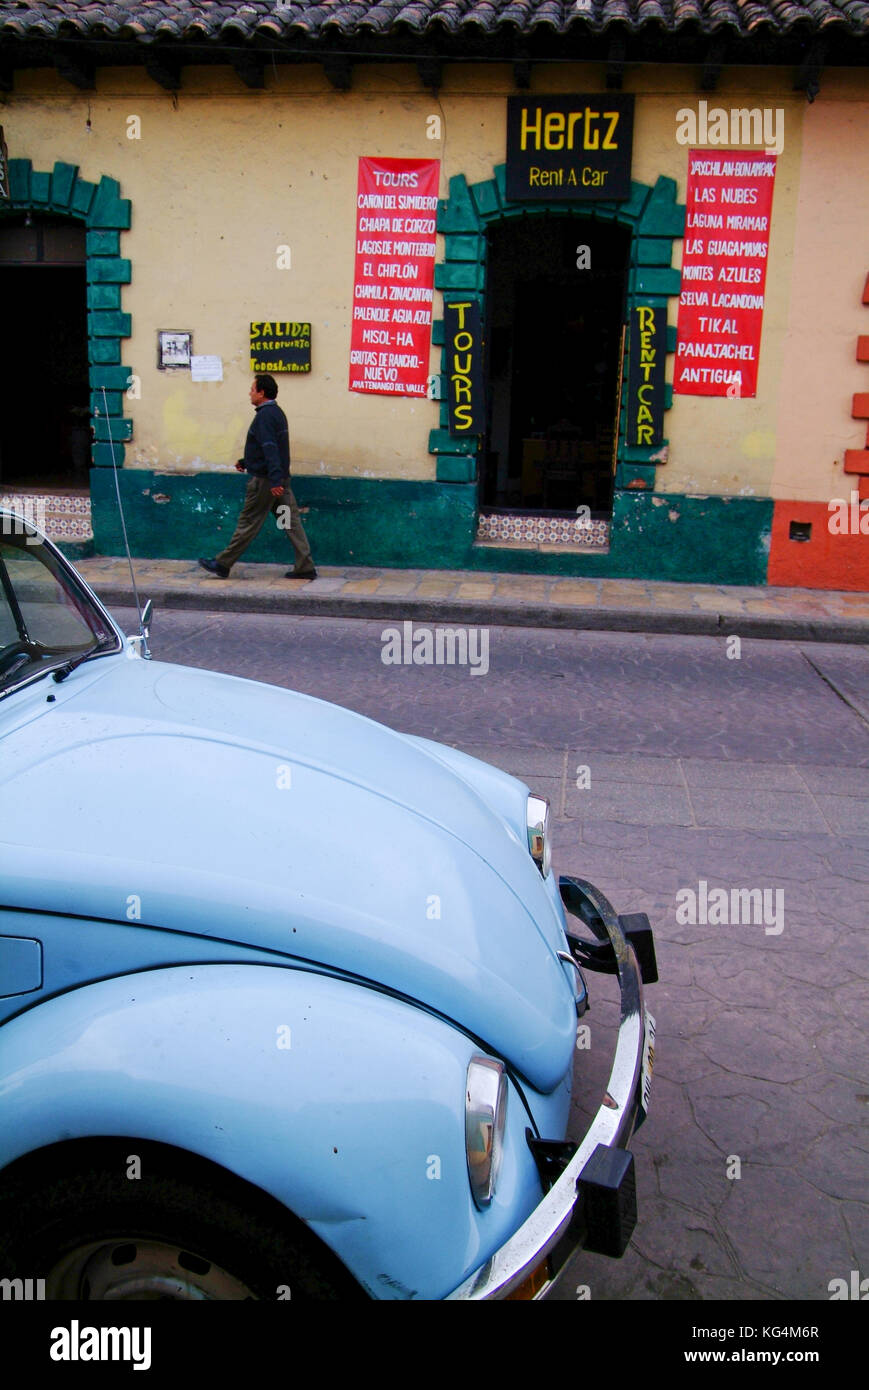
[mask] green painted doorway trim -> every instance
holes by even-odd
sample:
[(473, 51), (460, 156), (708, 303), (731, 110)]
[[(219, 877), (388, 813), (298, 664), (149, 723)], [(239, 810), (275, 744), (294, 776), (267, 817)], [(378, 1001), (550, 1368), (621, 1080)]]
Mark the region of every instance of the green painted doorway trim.
[[(485, 322), (487, 226), (503, 218), (551, 213), (616, 220), (632, 229), (626, 303), (627, 313), (638, 304), (666, 307), (669, 298), (680, 294), (681, 273), (672, 266), (673, 240), (684, 236), (685, 206), (676, 202), (676, 180), (662, 176), (652, 185), (632, 181), (630, 198), (622, 202), (595, 202), (519, 203), (508, 200), (505, 189), (505, 164), (494, 168), (494, 178), (469, 185), (462, 174), (450, 178), (448, 199), (439, 200), (437, 228), (445, 237), (445, 260), (435, 267), (434, 287), (443, 292), (445, 303), (471, 298), (478, 301)], [(429, 452), (437, 458), (437, 480), (443, 482), (474, 482), (478, 473), (479, 439), (461, 439), (449, 434), (446, 395), (446, 353), (441, 353), (441, 372), (431, 382), (432, 393), (440, 402), (439, 427), (429, 433)], [(629, 447), (625, 440), (625, 406), (629, 365), (629, 345), (626, 341), (615, 484), (615, 490), (655, 491), (657, 468), (667, 458), (668, 442), (652, 447)], [(433, 344), (444, 346), (443, 320), (433, 321)], [(667, 326), (667, 353), (676, 351), (676, 327)], [(666, 384), (664, 409), (672, 407), (672, 385)]]
[(51, 212), (75, 218), (85, 223), (89, 379), (95, 440), (92, 449), (94, 466), (112, 466), (112, 445), (119, 468), (124, 464), (124, 443), (132, 438), (132, 421), (123, 415), (124, 393), (130, 383), (131, 369), (121, 364), (121, 339), (131, 336), (131, 315), (121, 311), (122, 286), (131, 280), (131, 261), (120, 257), (120, 232), (131, 227), (131, 200), (120, 198), (120, 184), (104, 175), (98, 184), (79, 178), (78, 166), (56, 161), (52, 172), (34, 171), (30, 159), (9, 159), (10, 200), (0, 204), (0, 219), (13, 212)]

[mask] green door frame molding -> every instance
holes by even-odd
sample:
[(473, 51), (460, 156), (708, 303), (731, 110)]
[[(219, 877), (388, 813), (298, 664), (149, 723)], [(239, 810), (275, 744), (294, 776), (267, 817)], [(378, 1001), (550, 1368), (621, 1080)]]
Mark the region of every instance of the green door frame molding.
[(92, 448), (93, 466), (112, 466), (112, 446), (119, 467), (124, 463), (124, 443), (132, 438), (132, 421), (123, 417), (124, 394), (131, 381), (131, 369), (121, 364), (121, 339), (131, 336), (131, 315), (121, 311), (121, 286), (131, 281), (131, 261), (120, 258), (120, 232), (131, 227), (131, 200), (121, 198), (119, 182), (103, 175), (98, 184), (79, 178), (78, 166), (56, 161), (51, 173), (34, 171), (30, 159), (16, 158), (9, 160), (10, 201), (0, 204), (0, 218), (14, 212), (54, 213), (73, 217), (85, 223), (89, 379), (95, 442)]
[[(445, 261), (435, 266), (434, 286), (443, 292), (445, 304), (469, 298), (479, 301), (483, 323), (485, 318), (487, 226), (503, 218), (551, 213), (616, 220), (632, 231), (626, 302), (627, 313), (638, 304), (667, 308), (669, 298), (680, 294), (681, 273), (672, 266), (673, 240), (684, 235), (685, 205), (676, 203), (676, 181), (661, 175), (653, 186), (632, 180), (630, 198), (622, 202), (593, 202), (519, 203), (508, 200), (505, 189), (505, 165), (498, 165), (493, 178), (469, 186), (462, 174), (450, 178), (448, 199), (439, 200), (437, 227), (445, 236)], [(446, 352), (441, 353), (441, 373), (430, 382), (433, 396), (441, 402), (439, 428), (430, 431), (429, 452), (436, 456), (438, 482), (475, 482), (482, 437), (462, 438), (449, 434), (446, 394)], [(624, 429), (630, 346), (626, 339), (615, 488), (654, 491), (657, 465), (667, 459), (668, 440), (657, 446), (633, 447), (626, 445)], [(433, 321), (432, 343), (444, 347), (444, 329), (442, 319)], [(667, 353), (676, 351), (676, 326), (667, 325)], [(664, 409), (672, 407), (672, 384), (665, 385)]]

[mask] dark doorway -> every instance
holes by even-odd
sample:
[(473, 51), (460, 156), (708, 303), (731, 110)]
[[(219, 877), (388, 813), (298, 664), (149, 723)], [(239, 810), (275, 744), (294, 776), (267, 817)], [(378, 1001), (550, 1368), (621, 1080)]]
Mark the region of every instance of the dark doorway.
[(484, 508), (573, 513), (581, 504), (604, 518), (611, 512), (622, 336), (631, 232), (614, 221), (555, 214), (508, 218), (490, 229), (488, 250), (487, 341), (488, 436), (481, 485)]
[(85, 232), (82, 224), (70, 219), (35, 214), (0, 219), (0, 293), (3, 309), (0, 336), (0, 486), (40, 489), (87, 489), (91, 454), (88, 358)]

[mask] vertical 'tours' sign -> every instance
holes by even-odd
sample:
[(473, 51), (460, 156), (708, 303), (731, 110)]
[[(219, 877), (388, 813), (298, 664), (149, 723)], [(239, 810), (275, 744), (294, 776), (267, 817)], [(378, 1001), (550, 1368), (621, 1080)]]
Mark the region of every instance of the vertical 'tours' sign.
[(667, 320), (665, 308), (639, 304), (632, 307), (630, 314), (629, 359), (626, 440), (628, 447), (660, 445), (663, 441), (664, 377)]
[(448, 302), (444, 303), (445, 340), (447, 363), (449, 430), (451, 434), (477, 435), (484, 432), (482, 378), (482, 340), (480, 306), (475, 300)]

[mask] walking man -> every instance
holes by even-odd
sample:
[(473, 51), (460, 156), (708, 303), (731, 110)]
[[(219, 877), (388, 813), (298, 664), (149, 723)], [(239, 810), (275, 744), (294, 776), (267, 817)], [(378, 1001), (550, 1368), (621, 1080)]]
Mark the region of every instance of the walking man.
[(228, 578), (233, 564), (258, 535), (269, 513), (273, 513), (287, 534), (295, 552), (295, 567), (286, 573), (285, 578), (312, 580), (317, 577), (308, 540), (302, 525), (298, 505), (289, 482), (290, 465), (289, 434), (286, 416), (276, 402), (278, 388), (274, 377), (268, 374), (257, 374), (250, 389), (250, 400), (256, 412), (247, 435), (243, 459), (236, 461), (236, 470), (250, 474), (245, 499), (235, 531), (226, 548), (214, 559), (198, 559), (199, 565), (221, 579)]

